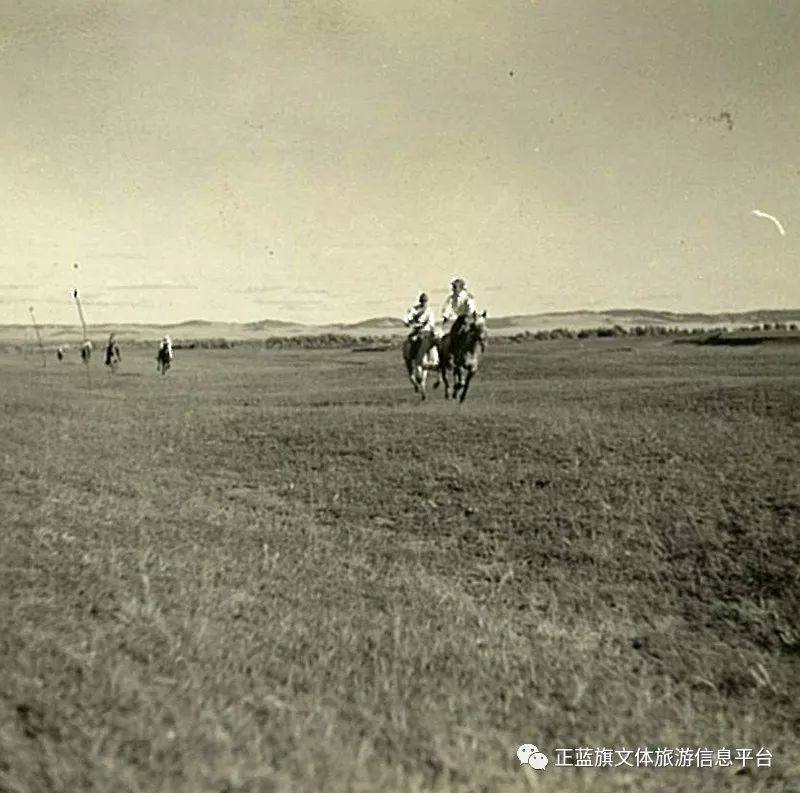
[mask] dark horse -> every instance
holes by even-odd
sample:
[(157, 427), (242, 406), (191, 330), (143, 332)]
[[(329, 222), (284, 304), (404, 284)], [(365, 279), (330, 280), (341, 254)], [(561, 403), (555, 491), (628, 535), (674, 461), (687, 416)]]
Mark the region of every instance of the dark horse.
[(169, 347), (163, 343), (158, 349), (157, 358), (157, 366), (162, 375), (165, 375), (171, 366), (172, 360)]
[(486, 327), (486, 311), (465, 320), (460, 329), (455, 327), (447, 334), (441, 337), (438, 344), (439, 356), (439, 371), (445, 386), (445, 399), (451, 396), (450, 385), (447, 372), (452, 371), (454, 378), (452, 398), (464, 402), (472, 379), (477, 371), (481, 355), (485, 352), (488, 335)]
[(116, 371), (117, 366), (122, 360), (119, 346), (117, 342), (114, 333), (109, 338), (106, 349), (105, 356), (105, 365), (111, 368), (112, 373)]

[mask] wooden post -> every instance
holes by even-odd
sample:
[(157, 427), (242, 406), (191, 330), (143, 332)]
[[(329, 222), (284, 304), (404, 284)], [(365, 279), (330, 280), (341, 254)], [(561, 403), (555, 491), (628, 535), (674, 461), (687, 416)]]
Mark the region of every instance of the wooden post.
[(37, 339), (40, 350), (42, 355), (43, 365), (46, 369), (46, 355), (42, 341), (38, 325), (36, 321), (33, 307), (30, 307), (29, 309), (32, 319), (33, 325)]

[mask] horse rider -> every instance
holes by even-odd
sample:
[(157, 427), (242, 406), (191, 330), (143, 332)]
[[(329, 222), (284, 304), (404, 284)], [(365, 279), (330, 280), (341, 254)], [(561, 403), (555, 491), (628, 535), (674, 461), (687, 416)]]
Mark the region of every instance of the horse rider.
[(105, 365), (113, 367), (115, 363), (121, 361), (121, 357), (115, 334), (111, 333), (108, 340), (105, 356)]
[(165, 335), (160, 342), (157, 359), (160, 362), (162, 355), (166, 355), (167, 362), (171, 362), (173, 358), (172, 343), (169, 336)]
[(158, 363), (158, 368), (161, 369), (161, 361), (165, 358), (168, 365), (172, 363), (172, 339), (168, 336), (164, 336), (161, 342), (158, 346), (158, 352), (156, 355), (156, 360)]
[(82, 343), (80, 353), (83, 361), (88, 364), (93, 349), (93, 345), (91, 341), (87, 339)]
[(404, 324), (411, 329), (408, 337), (414, 346), (412, 358), (425, 356), (434, 345), (436, 334), (434, 315), (430, 307), (427, 294), (423, 292), (419, 296), (417, 304), (410, 308), (404, 319)]
[(477, 318), (477, 307), (474, 296), (466, 290), (466, 285), (463, 278), (458, 277), (451, 280), (451, 293), (446, 299), (442, 307), (442, 331), (446, 332), (447, 323), (454, 318), (453, 324), (450, 330), (452, 342), (451, 348), (453, 357), (457, 358), (456, 352), (459, 352), (463, 334), (466, 330), (466, 323), (468, 318)]

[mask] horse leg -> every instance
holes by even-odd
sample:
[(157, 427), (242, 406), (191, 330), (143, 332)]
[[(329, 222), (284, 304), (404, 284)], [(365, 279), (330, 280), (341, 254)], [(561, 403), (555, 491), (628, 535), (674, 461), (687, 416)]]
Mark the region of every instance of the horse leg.
[(432, 344), (432, 339), (427, 337), (421, 341), (416, 358), (417, 377), (420, 387), (420, 391), (422, 400), (427, 399), (426, 388), (426, 383), (427, 379), (429, 354)]
[(470, 382), (474, 374), (474, 370), (472, 368), (468, 368), (466, 372), (466, 376), (464, 382), (462, 392), (461, 390), (460, 402), (463, 403), (466, 397)]
[(427, 372), (424, 367), (424, 366), (420, 364), (419, 369), (419, 379), (421, 398), (423, 400), (427, 399), (426, 390), (426, 386)]
[(441, 378), (445, 388), (444, 393), (445, 399), (448, 399), (450, 394), (450, 384), (447, 377), (446, 369), (441, 365), (440, 372)]
[(415, 392), (419, 391), (418, 390), (414, 368), (415, 368), (413, 359), (409, 356), (405, 355), (404, 357), (404, 361), (406, 365), (408, 378), (414, 388)]
[(454, 370), (454, 378), (453, 395), (453, 399), (456, 399), (458, 394), (461, 389), (463, 384), (462, 381), (463, 375), (461, 367), (456, 367)]
[[(439, 387), (441, 374), (440, 367), (438, 363), (438, 350), (436, 350), (437, 354), (437, 363), (430, 367), (430, 371), (436, 373), (436, 378), (435, 382), (433, 382), (432, 386), (435, 390)], [(432, 349), (436, 349), (435, 347)]]
[(414, 360), (408, 362), (409, 372), (409, 378), (414, 388), (415, 393), (420, 393), (422, 382), (421, 384), (420, 367), (418, 361)]
[(432, 386), (435, 390), (440, 386), (442, 369), (440, 360), (437, 349), (437, 363), (431, 367), (431, 371), (436, 373), (436, 379)]

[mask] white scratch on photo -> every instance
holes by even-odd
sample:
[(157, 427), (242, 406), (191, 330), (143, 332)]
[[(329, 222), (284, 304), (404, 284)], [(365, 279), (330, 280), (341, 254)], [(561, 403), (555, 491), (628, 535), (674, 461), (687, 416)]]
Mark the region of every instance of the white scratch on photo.
[(779, 232), (783, 236), (785, 236), (785, 231), (782, 225), (778, 219), (773, 216), (769, 214), (756, 209), (752, 211), (753, 215), (771, 220), (776, 226)]

